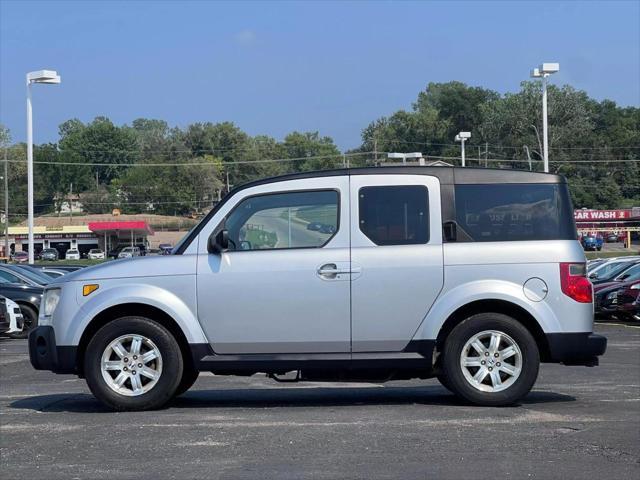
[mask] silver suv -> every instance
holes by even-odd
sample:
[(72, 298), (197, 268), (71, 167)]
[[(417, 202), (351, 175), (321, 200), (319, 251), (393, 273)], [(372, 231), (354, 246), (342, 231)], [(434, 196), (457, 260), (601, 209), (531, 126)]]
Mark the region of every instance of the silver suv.
[(37, 329), (29, 337), (30, 360), (35, 368), (82, 375), (96, 397), (115, 410), (157, 409), (192, 386), (201, 370), (221, 375), (252, 375), (262, 371), (278, 381), (287, 372), (297, 372), (296, 380), (379, 381), (437, 377), (444, 386), (467, 401), (481, 405), (508, 406), (528, 394), (537, 377), (540, 362), (595, 366), (606, 348), (606, 338), (593, 334), (592, 286), (585, 275), (585, 256), (577, 239), (567, 184), (562, 176), (515, 171), (438, 167), (390, 167), (340, 170), (290, 175), (246, 184), (225, 197), (167, 256), (141, 257), (105, 263), (61, 277), (46, 287)]

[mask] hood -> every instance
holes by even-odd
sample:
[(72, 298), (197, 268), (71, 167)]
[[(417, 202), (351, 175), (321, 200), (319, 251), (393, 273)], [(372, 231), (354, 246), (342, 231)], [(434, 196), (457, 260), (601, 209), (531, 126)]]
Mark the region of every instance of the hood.
[(83, 281), (107, 279), (186, 275), (194, 275), (196, 271), (196, 255), (169, 255), (167, 256), (156, 256), (134, 257), (112, 260), (79, 270), (57, 278), (52, 281), (50, 285), (58, 284), (73, 281)]
[(23, 292), (26, 294), (33, 294), (35, 295), (42, 294), (44, 290), (44, 287), (40, 287), (27, 285), (8, 283), (0, 283), (0, 294), (7, 296), (4, 292)]

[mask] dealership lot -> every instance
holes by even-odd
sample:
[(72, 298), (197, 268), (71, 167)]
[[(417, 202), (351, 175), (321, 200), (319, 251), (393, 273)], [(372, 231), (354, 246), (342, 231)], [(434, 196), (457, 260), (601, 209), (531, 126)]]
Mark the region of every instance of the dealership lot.
[(192, 390), (167, 409), (158, 412), (114, 413), (105, 410), (91, 395), (82, 379), (33, 370), (28, 361), (25, 341), (0, 339), (1, 477), (11, 479), (136, 478), (464, 478), (475, 472), (483, 477), (532, 478), (637, 478), (640, 472), (640, 327), (600, 323), (595, 330), (609, 338), (609, 349), (597, 369), (544, 364), (534, 390), (519, 407), (497, 409), (473, 407), (460, 403), (434, 380), (389, 383), (383, 386), (368, 384), (278, 384), (261, 376), (243, 378), (202, 375)]

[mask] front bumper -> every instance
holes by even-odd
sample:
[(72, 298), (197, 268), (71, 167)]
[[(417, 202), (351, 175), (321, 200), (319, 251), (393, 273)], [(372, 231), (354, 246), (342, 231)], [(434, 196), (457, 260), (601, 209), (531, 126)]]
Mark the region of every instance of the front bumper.
[(29, 335), (29, 355), (32, 366), (38, 370), (49, 370), (60, 374), (77, 373), (77, 347), (73, 346), (56, 346), (55, 332), (52, 326), (39, 326), (31, 331)]
[(549, 351), (549, 362), (562, 363), (568, 365), (596, 366), (600, 363), (598, 357), (605, 353), (607, 344), (607, 339), (603, 336), (587, 332), (582, 332), (578, 333), (552, 333), (546, 334)]

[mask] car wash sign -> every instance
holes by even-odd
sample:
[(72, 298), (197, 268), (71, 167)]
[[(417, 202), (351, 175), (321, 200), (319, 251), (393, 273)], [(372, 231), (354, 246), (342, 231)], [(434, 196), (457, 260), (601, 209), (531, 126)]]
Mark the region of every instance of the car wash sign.
[(626, 220), (632, 217), (630, 209), (610, 210), (595, 210), (583, 209), (581, 210), (574, 210), (574, 216), (577, 222), (590, 222), (609, 221)]

